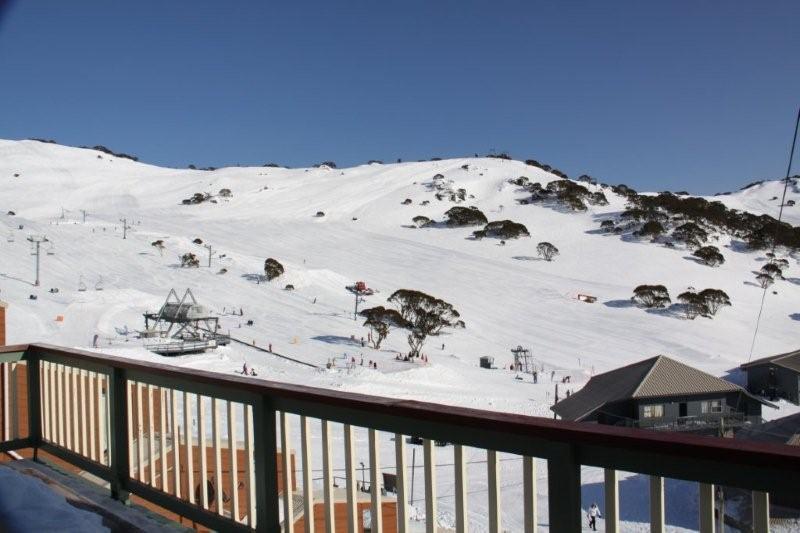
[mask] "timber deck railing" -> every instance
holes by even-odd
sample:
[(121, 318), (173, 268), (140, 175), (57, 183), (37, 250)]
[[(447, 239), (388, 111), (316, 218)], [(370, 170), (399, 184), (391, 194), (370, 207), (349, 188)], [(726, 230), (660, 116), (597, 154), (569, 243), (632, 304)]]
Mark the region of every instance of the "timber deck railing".
[[(363, 531), (363, 510), (357, 491), (356, 432), (368, 432), (369, 487), (382, 486), (380, 448), (392, 435), (396, 480), (396, 511), (388, 515), (382, 506), (383, 491), (372, 489), (367, 497), (372, 532), (409, 530), (409, 480), (405, 436), (423, 437), (425, 516), (437, 517), (436, 440), (453, 443), (455, 531), (468, 531), (466, 448), (485, 449), (489, 531), (503, 531), (499, 453), (521, 455), (522, 501), (513, 502), (524, 514), (524, 532), (535, 532), (540, 521), (537, 506), (537, 459), (547, 461), (547, 528), (558, 533), (581, 531), (581, 465), (605, 468), (604, 509), (607, 531), (619, 531), (619, 471), (649, 474), (651, 531), (664, 530), (664, 477), (698, 482), (700, 531), (715, 531), (714, 484), (753, 490), (753, 530), (769, 531), (768, 492), (795, 492), (800, 474), (800, 448), (771, 444), (569, 422), (341, 392), (196, 370), (41, 344), (0, 347), (1, 401), (0, 451), (30, 448), (51, 454), (107, 482), (114, 498), (126, 501), (131, 494), (214, 530), (294, 531), (296, 521), (280, 518), (303, 516), (302, 530), (313, 531), (324, 523), (324, 531)], [(335, 492), (332, 444), (338, 423), (342, 424), (345, 487), (344, 514), (334, 507)], [(294, 463), (289, 417), (299, 416), (300, 467)], [(319, 429), (321, 464), (312, 465), (312, 433)], [(313, 466), (322, 470), (322, 482), (315, 501)], [(284, 497), (287, 491), (296, 492), (295, 467), (300, 474), (298, 498)], [(436, 520), (427, 520), (427, 532), (438, 531)], [(292, 508), (299, 500), (302, 512)], [(315, 502), (324, 508), (315, 514)]]

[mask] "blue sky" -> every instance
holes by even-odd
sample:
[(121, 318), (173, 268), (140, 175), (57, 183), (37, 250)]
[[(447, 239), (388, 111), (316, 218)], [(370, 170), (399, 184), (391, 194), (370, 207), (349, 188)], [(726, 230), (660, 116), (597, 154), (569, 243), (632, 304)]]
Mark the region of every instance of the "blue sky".
[(376, 159), (394, 161), (506, 151), (517, 159), (536, 158), (575, 176), (586, 173), (611, 183), (626, 183), (642, 190), (685, 189), (702, 194), (737, 188), (753, 179), (783, 175), (800, 93), (800, 1), (548, 2), (403, 1), (397, 2), (125, 1), (0, 0), (5, 9), (0, 19), (0, 138), (47, 137), (71, 145), (103, 144), (153, 163), (178, 167), (276, 162), (296, 167), (334, 159), (341, 167)]

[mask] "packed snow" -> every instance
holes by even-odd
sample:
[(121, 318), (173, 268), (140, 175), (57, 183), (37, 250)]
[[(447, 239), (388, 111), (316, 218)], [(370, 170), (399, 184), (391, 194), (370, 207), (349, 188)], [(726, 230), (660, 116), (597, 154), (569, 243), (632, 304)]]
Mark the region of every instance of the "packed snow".
[[(228, 373), (239, 371), (245, 362), (263, 378), (347, 391), (549, 417), (556, 383), (571, 375), (569, 388), (577, 390), (591, 375), (662, 353), (716, 375), (725, 376), (748, 358), (762, 292), (752, 275), (767, 259), (723, 235), (717, 243), (727, 261), (714, 269), (689, 259), (687, 250), (599, 232), (599, 222), (624, 210), (626, 199), (604, 189), (610, 204), (576, 213), (541, 205), (519, 205), (526, 193), (507, 181), (523, 175), (544, 185), (558, 177), (518, 161), (477, 158), (333, 168), (234, 167), (208, 171), (159, 168), (100, 152), (32, 141), (0, 141), (0, 299), (8, 302), (8, 342), (39, 342), (89, 348), (98, 334), (101, 351), (162, 363), (164, 358), (146, 351), (134, 332), (144, 327), (142, 312), (157, 311), (170, 289), (191, 288), (198, 300), (219, 315), (224, 331), (241, 340), (318, 366), (317, 370), (238, 344), (195, 355), (170, 358), (167, 363)], [(368, 331), (353, 316), (354, 297), (344, 287), (360, 279), (377, 291), (361, 307), (388, 306), (387, 297), (400, 288), (421, 290), (455, 305), (467, 327), (430, 338), (423, 349), (428, 364), (396, 361), (397, 354), (409, 351), (403, 331), (393, 330), (379, 352), (361, 344)], [(753, 358), (795, 349), (800, 315), (800, 266), (793, 255), (787, 272), (768, 292)], [(723, 289), (734, 303), (714, 317), (689, 320), (675, 312), (642, 310), (629, 302), (635, 285), (664, 283), (673, 297), (689, 287)], [(440, 222), (454, 205), (478, 206), (490, 220), (508, 219), (525, 224), (532, 235), (503, 243), (496, 239), (468, 239), (476, 228), (414, 227), (411, 219), (419, 214)], [(734, 208), (777, 216), (782, 184), (770, 182), (714, 199)], [(630, 530), (647, 529), (645, 478), (631, 475), (621, 480), (622, 516)], [(523, 519), (517, 505), (522, 489), (516, 457), (503, 462), (504, 528), (519, 531)], [(672, 528), (696, 528), (693, 492), (677, 483), (667, 494), (668, 522)], [(486, 527), (485, 465), (476, 464), (469, 512), (474, 531)], [(515, 345), (527, 346), (543, 369), (537, 385), (508, 369)], [(436, 173), (468, 195), (462, 203), (436, 199), (431, 184)], [(584, 469), (584, 504), (602, 500), (602, 471)], [(440, 519), (445, 525), (453, 507), (452, 477), (440, 476)], [(35, 287), (29, 235), (47, 235), (41, 251), (41, 287)], [(270, 283), (256, 281), (268, 256), (281, 261), (286, 273)], [(228, 188), (233, 195), (197, 205), (181, 205), (196, 192), (215, 194)], [(553, 243), (561, 253), (551, 263), (538, 258), (535, 245), (543, 240)], [(542, 524), (547, 525), (545, 469), (542, 462), (540, 489)], [(180, 268), (179, 256), (189, 251), (200, 257), (200, 268)], [(479, 369), (478, 360), (483, 354), (495, 357), (496, 370)], [(785, 220), (798, 224), (800, 206), (785, 209)], [(212, 267), (207, 267), (207, 248), (192, 242), (196, 238), (213, 247)], [(579, 293), (597, 297), (596, 304), (578, 300)], [(123, 240), (122, 218), (131, 226)], [(786, 200), (800, 197), (795, 185)], [(163, 253), (150, 244), (163, 239)], [(345, 368), (353, 356), (358, 361), (354, 369)], [(387, 436), (385, 457), (392, 457)]]

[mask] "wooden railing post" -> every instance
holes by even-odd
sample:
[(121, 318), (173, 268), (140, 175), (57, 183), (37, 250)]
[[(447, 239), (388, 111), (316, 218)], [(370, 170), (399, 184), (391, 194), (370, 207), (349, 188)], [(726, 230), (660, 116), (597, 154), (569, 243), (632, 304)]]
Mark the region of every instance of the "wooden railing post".
[(28, 435), (33, 451), (33, 459), (37, 461), (38, 455), (38, 449), (41, 445), (42, 440), (41, 427), (42, 422), (41, 399), (40, 368), (40, 360), (38, 356), (32, 354), (29, 350), (26, 354), (27, 367), (28, 409)]
[(581, 493), (580, 491), (581, 477), (580, 465), (576, 459), (573, 447), (569, 445), (563, 445), (559, 451), (548, 457), (548, 501), (550, 529), (562, 533), (576, 533), (582, 531)]
[(278, 485), (276, 413), (268, 399), (259, 395), (252, 404), (253, 416), (254, 460), (254, 470), (256, 510), (256, 532), (272, 532), (281, 530), (279, 511)]
[(657, 476), (650, 476), (650, 529), (651, 533), (663, 533), (665, 520), (664, 501), (664, 478)]
[(111, 411), (109, 432), (110, 436), (110, 465), (112, 473), (110, 484), (112, 498), (129, 505), (130, 493), (126, 490), (128, 478), (130, 474), (129, 465), (128, 406), (128, 390), (125, 369), (114, 367), (109, 378), (109, 402)]

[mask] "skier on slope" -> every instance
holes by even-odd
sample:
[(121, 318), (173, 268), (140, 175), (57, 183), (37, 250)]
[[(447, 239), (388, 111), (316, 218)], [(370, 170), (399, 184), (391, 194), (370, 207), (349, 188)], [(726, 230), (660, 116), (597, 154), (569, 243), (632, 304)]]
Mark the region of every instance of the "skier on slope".
[(596, 524), (596, 519), (602, 516), (598, 507), (596, 503), (592, 503), (587, 514), (589, 522), (589, 526), (593, 531), (597, 531)]

